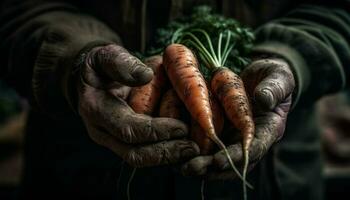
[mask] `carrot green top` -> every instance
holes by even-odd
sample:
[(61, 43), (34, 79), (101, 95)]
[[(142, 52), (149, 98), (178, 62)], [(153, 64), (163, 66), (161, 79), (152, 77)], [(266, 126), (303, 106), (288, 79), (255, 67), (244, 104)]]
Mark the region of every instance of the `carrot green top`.
[(246, 57), (253, 45), (254, 36), (251, 30), (240, 25), (239, 22), (231, 18), (227, 18), (218, 14), (213, 14), (210, 7), (206, 6), (199, 6), (194, 9), (192, 15), (173, 21), (165, 28), (159, 30), (159, 48), (151, 49), (154, 51), (161, 51), (163, 47), (171, 43), (182, 43), (189, 47), (196, 52), (202, 65), (201, 65), (200, 70), (207, 79), (211, 76), (211, 71), (219, 67), (227, 65), (232, 71), (239, 72), (250, 60)]

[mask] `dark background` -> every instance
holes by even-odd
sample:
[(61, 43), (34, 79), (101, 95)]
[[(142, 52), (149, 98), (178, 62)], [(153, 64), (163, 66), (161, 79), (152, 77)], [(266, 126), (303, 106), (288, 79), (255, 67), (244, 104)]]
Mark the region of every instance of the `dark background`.
[[(323, 98), (318, 103), (318, 119), (322, 128), (323, 140), (322, 144), (325, 162), (324, 168), (325, 194), (327, 200), (335, 199), (341, 195), (346, 199), (345, 195), (350, 193), (350, 101), (350, 95), (346, 92), (339, 94)], [(23, 167), (23, 140), (25, 133), (25, 129), (29, 107), (27, 102), (23, 99), (12, 89), (0, 80), (0, 200), (8, 200), (17, 199), (20, 186)]]

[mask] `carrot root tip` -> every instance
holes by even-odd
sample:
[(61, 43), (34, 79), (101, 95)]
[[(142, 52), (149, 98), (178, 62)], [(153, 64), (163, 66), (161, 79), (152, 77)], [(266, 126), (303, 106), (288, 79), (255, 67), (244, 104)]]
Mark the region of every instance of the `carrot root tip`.
[(226, 147), (220, 139), (215, 135), (211, 135), (211, 140), (212, 138), (213, 142), (217, 144), (221, 150), (224, 150), (226, 156), (232, 169), (243, 182), (243, 185), (246, 185), (248, 188), (253, 189), (255, 188), (248, 182), (246, 182), (241, 174), (238, 170), (231, 158), (228, 151)]

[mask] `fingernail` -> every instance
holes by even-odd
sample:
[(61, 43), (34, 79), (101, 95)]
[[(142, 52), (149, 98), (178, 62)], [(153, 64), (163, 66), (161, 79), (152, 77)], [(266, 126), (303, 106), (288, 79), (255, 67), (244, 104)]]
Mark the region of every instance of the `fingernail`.
[(274, 108), (274, 101), (275, 101), (272, 91), (269, 89), (265, 88), (261, 90), (260, 91), (257, 96), (257, 98), (258, 102), (262, 104), (262, 106), (264, 106), (266, 108), (270, 109), (270, 110)]

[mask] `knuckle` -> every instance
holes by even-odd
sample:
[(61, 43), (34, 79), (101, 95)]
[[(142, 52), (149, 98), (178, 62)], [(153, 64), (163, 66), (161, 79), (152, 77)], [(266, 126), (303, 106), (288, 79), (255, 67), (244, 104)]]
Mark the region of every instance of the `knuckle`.
[[(125, 121), (120, 126), (122, 131), (121, 132), (120, 139), (127, 143), (136, 143), (149, 142), (153, 142), (158, 141), (158, 135), (157, 131), (152, 122), (152, 118), (145, 118), (144, 116), (138, 115), (132, 115), (134, 116), (129, 116), (127, 120), (123, 120)], [(126, 124), (125, 123), (125, 122), (131, 122)]]
[(166, 142), (161, 142), (157, 148), (156, 147), (156, 152), (159, 156), (160, 157), (161, 163), (166, 164), (168, 164), (176, 162), (176, 161), (175, 157), (171, 156), (172, 155), (167, 147)]
[(118, 54), (118, 59), (125, 62), (123, 63), (128, 66), (132, 66), (131, 65), (134, 61), (132, 60), (135, 60), (131, 58), (134, 58), (127, 52), (125, 51)]
[[(130, 122), (132, 122), (132, 118), (131, 120), (130, 117), (129, 113), (118, 110), (119, 111), (112, 111), (116, 113), (113, 114), (113, 119), (108, 122), (112, 128), (117, 137), (123, 142), (128, 144), (133, 143), (137, 140), (134, 128)], [(121, 114), (117, 112), (122, 112), (122, 114)]]
[(111, 44), (109, 45), (98, 47), (96, 47), (96, 50), (91, 53), (92, 57), (92, 64), (96, 64), (97, 63), (101, 65), (113, 66), (114, 61), (124, 54), (128, 54), (126, 50), (120, 46), (119, 45)]
[(133, 143), (134, 137), (134, 133), (132, 128), (128, 125), (124, 126), (126, 127), (121, 128), (120, 135), (119, 133), (120, 139), (121, 140), (126, 143), (128, 144)]
[(166, 119), (161, 118), (157, 119), (152, 119), (151, 124), (153, 134), (152, 137), (157, 140), (162, 140), (171, 138), (170, 137), (170, 133), (178, 131), (177, 129), (173, 127), (173, 125), (169, 119)]
[[(130, 69), (131, 71), (129, 72), (135, 72), (133, 71), (137, 70), (137, 68), (141, 66), (142, 68), (143, 66), (145, 71), (148, 67), (142, 62), (137, 58), (133, 56), (132, 56), (130, 60), (129, 59), (130, 63)], [(129, 56), (130, 58), (130, 55)]]
[(134, 69), (135, 71), (136, 66), (141, 65), (142, 63), (139, 59), (133, 56), (125, 49), (121, 50), (123, 51), (119, 51), (119, 52), (114, 59), (114, 60), (116, 63), (116, 65), (120, 67), (119, 70), (124, 73), (132, 73)]
[(154, 127), (153, 128), (152, 119), (145, 119), (142, 117), (143, 118), (138, 118), (134, 119), (134, 126), (135, 130), (133, 130), (133, 134), (136, 139), (137, 137), (138, 142), (152, 142), (157, 141), (158, 137)]
[(107, 45), (109, 46), (98, 47), (98, 49), (92, 54), (93, 56), (93, 61), (105, 64), (108, 64), (105, 62), (109, 62), (115, 55), (111, 50), (111, 46)]
[(158, 126), (156, 125), (154, 120), (152, 118), (151, 120), (147, 120), (144, 127), (144, 131), (149, 139), (149, 140), (154, 141), (156, 141), (160, 139), (159, 136), (160, 135), (162, 134), (159, 134)]

